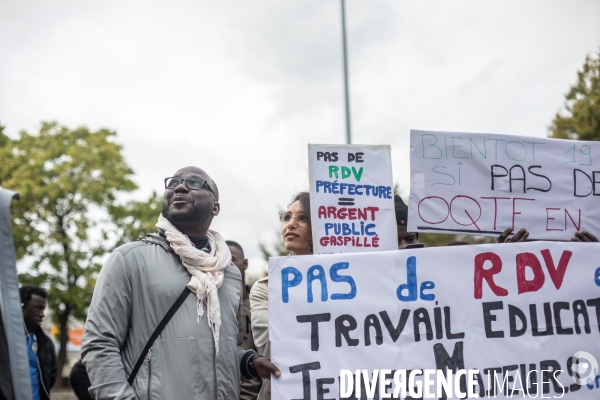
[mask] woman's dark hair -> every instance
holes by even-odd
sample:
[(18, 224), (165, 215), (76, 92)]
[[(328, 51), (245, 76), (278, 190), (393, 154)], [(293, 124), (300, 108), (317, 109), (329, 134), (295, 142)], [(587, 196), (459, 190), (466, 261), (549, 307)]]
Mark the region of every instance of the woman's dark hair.
[(292, 200), (289, 205), (288, 203), (288, 209), (290, 205), (297, 201), (299, 201), (303, 212), (307, 215), (309, 219), (309, 224), (310, 222), (310, 196), (309, 192), (300, 192), (293, 196)]

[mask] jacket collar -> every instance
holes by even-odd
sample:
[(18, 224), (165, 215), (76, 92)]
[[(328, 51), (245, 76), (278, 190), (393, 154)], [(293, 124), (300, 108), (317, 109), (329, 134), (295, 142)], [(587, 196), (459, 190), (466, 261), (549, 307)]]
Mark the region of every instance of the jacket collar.
[(138, 239), (139, 240), (146, 243), (149, 243), (161, 246), (164, 250), (169, 251), (173, 251), (170, 247), (170, 245), (166, 238), (162, 236), (158, 233), (150, 233), (145, 236), (145, 237)]
[(38, 342), (38, 346), (41, 347), (47, 343), (50, 340), (43, 330), (40, 326), (36, 326), (32, 331), (35, 335)]

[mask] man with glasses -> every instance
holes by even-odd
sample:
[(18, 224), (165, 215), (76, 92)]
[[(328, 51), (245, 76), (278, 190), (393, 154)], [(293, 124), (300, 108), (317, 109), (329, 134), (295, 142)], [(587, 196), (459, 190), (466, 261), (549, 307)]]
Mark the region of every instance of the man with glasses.
[[(219, 214), (218, 189), (206, 172), (196, 167), (185, 167), (166, 180), (161, 213), (157, 221), (158, 233), (148, 234), (137, 242), (124, 245), (113, 252), (100, 272), (89, 311), (82, 346), (82, 356), (92, 384), (89, 391), (95, 399), (230, 399), (239, 397), (240, 374), (247, 379), (258, 376), (268, 379), (272, 375), (279, 376), (280, 372), (267, 358), (242, 349), (242, 283), (240, 271), (231, 261), (231, 253), (221, 235), (209, 229), (213, 218)], [(174, 308), (176, 310), (146, 352), (150, 338), (165, 315)], [(176, 300), (184, 299), (178, 309)]]

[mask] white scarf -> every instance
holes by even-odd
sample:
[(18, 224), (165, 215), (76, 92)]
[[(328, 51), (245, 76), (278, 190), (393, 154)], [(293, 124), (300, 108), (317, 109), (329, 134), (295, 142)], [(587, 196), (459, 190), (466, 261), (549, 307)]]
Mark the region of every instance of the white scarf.
[(203, 316), (203, 304), (206, 303), (208, 318), (208, 324), (213, 334), (217, 356), (219, 352), (219, 332), (221, 323), (220, 306), (217, 290), (221, 287), (224, 277), (222, 270), (231, 264), (231, 254), (228, 247), (220, 234), (215, 231), (208, 230), (207, 234), (210, 247), (210, 254), (196, 248), (187, 236), (182, 233), (165, 218), (160, 214), (156, 226), (164, 231), (167, 239), (174, 251), (180, 258), (187, 270), (192, 276), (187, 286), (197, 297), (197, 324)]

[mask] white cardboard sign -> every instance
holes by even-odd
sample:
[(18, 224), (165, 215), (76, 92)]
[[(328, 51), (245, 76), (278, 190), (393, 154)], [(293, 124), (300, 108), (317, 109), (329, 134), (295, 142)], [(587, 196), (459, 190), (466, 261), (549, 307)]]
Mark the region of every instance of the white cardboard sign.
[(394, 206), (390, 145), (332, 145), (308, 144), (311, 206), (311, 218), (314, 252), (318, 254), (329, 253), (378, 251), (397, 249), (397, 236)]
[(414, 231), (496, 236), (509, 226), (516, 230), (525, 227), (530, 233), (530, 238), (569, 240), (578, 229), (600, 234), (600, 143), (494, 134), (457, 133), (411, 130), (411, 192), (409, 206), (408, 229)]
[[(475, 393), (494, 398), (494, 371), (496, 371), (496, 398), (533, 398), (539, 388), (538, 398), (600, 399), (600, 379), (597, 362), (600, 358), (600, 269), (596, 261), (600, 244), (533, 242), (516, 244), (467, 246), (360, 253), (271, 258), (269, 265), (269, 330), (272, 359), (282, 372), (281, 378), (272, 380), (272, 399), (339, 399), (340, 370), (367, 370), (369, 377), (375, 370), (384, 371), (389, 379), (395, 370), (437, 369), (443, 370), (477, 369)], [(586, 352), (588, 361), (577, 362)], [(393, 384), (386, 392), (393, 394)], [(589, 364), (590, 369), (583, 369), (583, 364)], [(576, 384), (576, 372), (581, 380)]]

